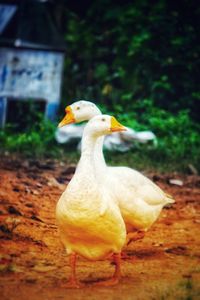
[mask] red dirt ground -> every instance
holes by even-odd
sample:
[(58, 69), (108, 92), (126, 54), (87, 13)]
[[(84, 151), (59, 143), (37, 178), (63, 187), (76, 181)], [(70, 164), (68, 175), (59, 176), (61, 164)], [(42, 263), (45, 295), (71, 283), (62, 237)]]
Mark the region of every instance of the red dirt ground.
[[(164, 209), (158, 220), (147, 233), (143, 240), (131, 243), (125, 250), (127, 258), (122, 260), (122, 269), (123, 277), (118, 285), (111, 287), (96, 287), (91, 283), (111, 276), (114, 268), (110, 259), (97, 262), (92, 262), (79, 258), (77, 269), (79, 279), (87, 283), (85, 288), (77, 290), (62, 288), (62, 284), (69, 278), (69, 263), (59, 238), (55, 221), (55, 209), (56, 203), (71, 177), (75, 167), (54, 161), (21, 160), (5, 157), (0, 163), (0, 300), (49, 300), (62, 299), (115, 300), (182, 299), (200, 299), (200, 176), (173, 174), (166, 175), (156, 174), (146, 174), (151, 178), (168, 193), (172, 194), (177, 202), (171, 206)], [(182, 186), (169, 184), (169, 179), (179, 179), (183, 182)]]

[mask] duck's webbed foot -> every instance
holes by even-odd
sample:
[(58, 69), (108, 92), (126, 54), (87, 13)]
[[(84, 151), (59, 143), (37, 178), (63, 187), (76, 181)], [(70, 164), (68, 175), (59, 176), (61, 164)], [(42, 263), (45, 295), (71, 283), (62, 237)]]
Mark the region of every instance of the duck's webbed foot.
[(72, 288), (76, 289), (84, 287), (84, 285), (76, 280), (75, 280), (71, 278), (68, 282), (61, 284), (61, 287), (66, 288), (70, 288), (74, 289)]
[(111, 279), (103, 281), (96, 282), (95, 285), (96, 286), (105, 286), (103, 287), (113, 286), (119, 283), (119, 279), (112, 277)]

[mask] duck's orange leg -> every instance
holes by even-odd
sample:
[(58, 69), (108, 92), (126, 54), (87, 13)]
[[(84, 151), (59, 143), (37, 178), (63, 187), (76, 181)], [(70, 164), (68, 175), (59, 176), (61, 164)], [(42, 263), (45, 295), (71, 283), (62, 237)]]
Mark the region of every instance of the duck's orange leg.
[(77, 255), (75, 253), (71, 253), (73, 254), (70, 254), (70, 263), (71, 271), (70, 278), (68, 282), (62, 285), (62, 287), (69, 288), (79, 288), (83, 286), (77, 281), (76, 274), (76, 261)]
[(119, 282), (121, 275), (121, 253), (117, 254), (113, 254), (113, 258), (115, 265), (115, 271), (113, 275), (113, 278), (116, 282), (117, 283)]
[(115, 271), (111, 279), (104, 281), (98, 282), (94, 285), (103, 286), (111, 286), (115, 285), (119, 282), (121, 275), (121, 253), (117, 254), (113, 254), (113, 260), (115, 264)]

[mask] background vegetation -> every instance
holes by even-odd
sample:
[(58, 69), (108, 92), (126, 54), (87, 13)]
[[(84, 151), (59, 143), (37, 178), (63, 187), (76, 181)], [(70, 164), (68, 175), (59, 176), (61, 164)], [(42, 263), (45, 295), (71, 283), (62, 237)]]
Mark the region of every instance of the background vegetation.
[[(200, 46), (199, 41), (199, 30), (200, 8), (194, 0), (170, 1), (165, 0), (153, 1), (125, 1), (99, 0), (95, 1), (86, 1), (82, 7), (70, 1), (58, 1), (51, 5), (50, 9), (66, 41), (67, 46), (60, 118), (63, 114), (65, 105), (79, 99), (85, 99), (96, 102), (106, 113), (111, 112), (127, 125), (137, 130), (151, 129), (158, 137), (158, 144), (156, 148), (137, 145), (135, 149), (127, 154), (109, 154), (107, 158), (115, 163), (125, 163), (141, 167), (152, 166), (159, 166), (187, 171), (189, 162), (199, 169), (200, 129), (199, 121), (200, 107), (200, 94), (198, 80)], [(16, 133), (9, 125), (5, 130), (0, 132), (0, 141), (3, 146), (2, 150), (23, 152), (27, 155), (35, 155), (56, 156), (61, 155), (62, 149), (66, 152), (67, 148), (56, 145), (54, 138), (55, 125), (41, 119), (35, 125), (28, 128), (25, 133)]]

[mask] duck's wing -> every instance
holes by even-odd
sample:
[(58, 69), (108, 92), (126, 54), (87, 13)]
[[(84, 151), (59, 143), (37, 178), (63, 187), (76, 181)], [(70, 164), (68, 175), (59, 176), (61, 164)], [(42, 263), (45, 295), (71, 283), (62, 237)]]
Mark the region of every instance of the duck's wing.
[(134, 198), (137, 197), (141, 198), (145, 202), (150, 205), (164, 205), (175, 202), (171, 195), (166, 194), (159, 186), (158, 186), (148, 178), (141, 173), (133, 169), (125, 167), (109, 167), (109, 171), (115, 176), (116, 176), (121, 184), (129, 191), (129, 196), (131, 192), (132, 193)]

